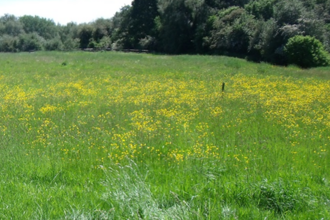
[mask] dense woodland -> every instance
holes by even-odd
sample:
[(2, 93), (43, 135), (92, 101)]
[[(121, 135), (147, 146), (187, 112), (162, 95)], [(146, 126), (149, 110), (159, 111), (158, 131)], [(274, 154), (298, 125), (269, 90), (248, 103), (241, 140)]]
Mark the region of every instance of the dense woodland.
[[(0, 18), (0, 52), (15, 52), (37, 50), (71, 50), (88, 48), (120, 50), (127, 49), (137, 49), (169, 54), (213, 54), (230, 55), (279, 64), (295, 63), (304, 67), (306, 58), (314, 60), (310, 66), (328, 65), (329, 61), (328, 52), (330, 52), (330, 0), (193, 0), (134, 0), (130, 6), (125, 6), (110, 19), (98, 19), (92, 22), (83, 24), (69, 23), (65, 25), (56, 24), (53, 20), (28, 15), (20, 17), (5, 15)], [(302, 51), (306, 46), (311, 53), (311, 57), (306, 56)], [(292, 56), (297, 57), (300, 53), (305, 55), (295, 62)], [(290, 41), (291, 47), (287, 46)]]

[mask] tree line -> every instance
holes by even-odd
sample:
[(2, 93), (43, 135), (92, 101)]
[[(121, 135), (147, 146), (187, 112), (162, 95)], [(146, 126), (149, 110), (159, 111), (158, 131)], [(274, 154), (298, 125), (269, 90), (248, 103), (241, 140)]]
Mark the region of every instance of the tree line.
[[(209, 54), (230, 55), (249, 58), (258, 61), (264, 61), (279, 64), (295, 63), (304, 66), (306, 58), (316, 60), (307, 66), (329, 65), (330, 39), (330, 0), (192, 0), (134, 0), (131, 5), (125, 6), (110, 19), (98, 19), (92, 22), (83, 24), (69, 23), (65, 25), (55, 24), (52, 20), (29, 15), (18, 17), (11, 15), (5, 15), (0, 18), (0, 51), (7, 52), (12, 52), (38, 50), (69, 50), (89, 48), (101, 49), (110, 48), (114, 50), (132, 49), (147, 50), (160, 53), (173, 54)], [(296, 56), (305, 52), (310, 56)]]

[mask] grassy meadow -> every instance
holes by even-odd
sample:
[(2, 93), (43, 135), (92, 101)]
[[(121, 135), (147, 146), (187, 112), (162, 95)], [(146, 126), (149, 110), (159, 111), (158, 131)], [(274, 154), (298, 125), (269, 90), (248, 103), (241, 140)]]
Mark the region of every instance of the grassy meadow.
[[(34, 53), (0, 54), (0, 219), (330, 219), (330, 68), (303, 70), (296, 67), (279, 67), (263, 63), (258, 64), (239, 59), (216, 56), (168, 56), (147, 54), (60, 52), (39, 52)], [(225, 81), (225, 91), (221, 91)]]

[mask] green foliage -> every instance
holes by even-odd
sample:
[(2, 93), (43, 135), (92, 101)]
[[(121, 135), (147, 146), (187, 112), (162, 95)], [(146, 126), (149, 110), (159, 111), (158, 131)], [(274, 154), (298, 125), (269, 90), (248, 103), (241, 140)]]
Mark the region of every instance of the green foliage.
[(60, 51), (64, 50), (64, 46), (61, 40), (59, 39), (61, 38), (56, 38), (49, 40), (45, 42), (44, 46), (45, 50), (52, 51)]
[[(158, 15), (157, 2), (157, 0), (134, 0), (132, 3), (132, 7), (130, 15), (131, 19), (128, 29), (128, 33), (132, 38), (132, 47), (137, 49), (140, 45), (141, 47), (140, 40), (144, 39), (148, 37), (154, 38), (156, 35), (156, 30), (155, 19)], [(149, 47), (151, 47), (151, 44), (149, 44)]]
[(243, 8), (235, 7), (231, 7), (220, 11), (214, 20), (213, 25), (213, 29), (211, 30), (210, 41), (210, 48), (219, 51), (223, 51), (221, 50), (237, 53), (247, 53), (248, 48), (250, 39), (253, 36), (251, 30), (253, 30), (256, 23), (253, 17), (247, 14)]
[(40, 36), (47, 40), (51, 39), (55, 37), (57, 33), (57, 29), (56, 25), (54, 21), (36, 16), (30, 16), (26, 15), (19, 18), (20, 23), (22, 24), (23, 28), (26, 33), (36, 33)]
[(93, 42), (93, 37), (92, 39), (94, 29), (93, 28), (91, 25), (85, 25), (81, 27), (78, 33), (79, 38), (80, 42), (80, 48), (86, 48), (90, 46), (92, 45), (89, 45), (92, 40)]
[(21, 51), (34, 51), (41, 50), (43, 49), (43, 45), (45, 41), (45, 40), (36, 33), (33, 33), (29, 34), (23, 34), (18, 37), (18, 49)]
[(220, 0), (222, 1), (214, 0), (205, 0), (205, 3), (210, 6), (215, 8), (220, 9), (227, 8), (233, 6), (237, 6), (242, 7), (250, 1), (248, 0)]
[(13, 37), (8, 35), (4, 35), (0, 37), (0, 51), (7, 52), (16, 52), (17, 50), (17, 37)]
[(129, 36), (128, 31), (130, 26), (131, 20), (131, 16), (130, 18), (132, 7), (130, 6), (123, 6), (120, 11), (116, 13), (114, 17), (110, 20), (112, 20), (112, 25), (113, 31), (110, 37), (116, 49), (128, 49), (126, 48), (131, 49), (132, 41), (132, 37), (134, 36)]
[(191, 13), (191, 9), (186, 5), (185, 0), (181, 0), (173, 1), (168, 0), (160, 2), (160, 17), (161, 21), (160, 40), (161, 50), (167, 53), (177, 54), (184, 53), (188, 53), (193, 50), (193, 46), (192, 42), (193, 38), (193, 18)]
[(99, 46), (97, 42), (93, 39), (91, 38), (89, 41), (88, 46), (87, 44), (87, 48), (98, 48)]
[(309, 36), (301, 36), (299, 35), (289, 39), (288, 43), (285, 46), (284, 50), (288, 59), (289, 63), (298, 65), (305, 68), (320, 66), (325, 66), (330, 64), (329, 55), (324, 49), (322, 43), (318, 40), (313, 37)]
[(64, 50), (74, 50), (79, 48), (80, 42), (79, 38), (71, 39), (73, 38), (67, 38), (63, 43)]
[(38, 36), (31, 40), (30, 47), (48, 50), (73, 50), (90, 47), (102, 49), (111, 47), (116, 50), (129, 49), (143, 49), (163, 53), (175, 54), (190, 53), (231, 55), (259, 61), (263, 61), (286, 65), (287, 61), (283, 49), (289, 39), (297, 35), (308, 35), (316, 38), (323, 44), (326, 50), (330, 52), (330, 0), (294, 0), (290, 1), (282, 0), (163, 0), (133, 0), (131, 5), (124, 6), (110, 19), (101, 18), (87, 24), (69, 23), (65, 25), (56, 24), (50, 19), (27, 15), (20, 17), (6, 14), (0, 18), (0, 32), (1, 40), (0, 51), (19, 51), (26, 50), (23, 41), (27, 42), (26, 36)]
[(24, 33), (23, 25), (20, 22), (14, 15), (9, 15), (7, 14), (0, 18), (0, 22), (2, 23), (1, 28), (3, 33), (12, 36), (17, 36)]
[(65, 26), (61, 26), (59, 29), (59, 34), (60, 38), (63, 43), (63, 49), (66, 50), (73, 50), (78, 49), (80, 44), (79, 35), (79, 27), (77, 24), (73, 23), (69, 23)]
[(277, 35), (278, 28), (277, 21), (276, 23), (275, 19), (272, 18), (266, 21), (259, 21), (257, 28), (258, 28), (255, 33), (251, 39), (250, 43), (250, 47), (249, 49), (255, 53), (257, 57), (259, 56), (261, 60), (264, 60), (268, 62), (272, 62), (275, 63), (279, 61), (283, 55), (281, 53), (283, 42), (282, 36), (278, 34)]
[(304, 6), (300, 0), (296, 0), (286, 1), (282, 0), (277, 3), (275, 7), (274, 17), (276, 20), (279, 26), (296, 24), (298, 23), (298, 19), (302, 16), (305, 10)]
[(267, 20), (274, 16), (274, 7), (275, 3), (279, 0), (258, 0), (256, 1), (250, 1), (250, 3), (246, 5), (245, 4), (245, 9), (250, 13), (256, 17), (258, 19), (263, 19)]
[(94, 28), (93, 35), (93, 39), (99, 42), (102, 38), (110, 35), (112, 30), (111, 29), (111, 23), (109, 19), (97, 19), (93, 24)]
[(153, 50), (155, 49), (157, 45), (157, 41), (155, 37), (147, 36), (144, 38), (140, 39), (139, 44), (139, 48), (147, 50)]
[(110, 48), (111, 46), (111, 38), (108, 36), (104, 36), (103, 38), (99, 40), (98, 47), (99, 48)]

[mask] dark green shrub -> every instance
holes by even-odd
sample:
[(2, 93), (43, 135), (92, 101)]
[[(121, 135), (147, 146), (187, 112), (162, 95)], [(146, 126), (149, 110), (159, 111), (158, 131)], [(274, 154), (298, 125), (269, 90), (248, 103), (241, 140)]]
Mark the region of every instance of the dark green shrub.
[(78, 33), (78, 34), (80, 41), (80, 48), (86, 48), (90, 46), (90, 41), (92, 41), (93, 37), (92, 39), (93, 33), (93, 27), (90, 25), (85, 25), (81, 27)]
[(57, 51), (55, 50), (59, 51), (63, 50), (63, 46), (64, 48), (63, 44), (59, 38), (56, 38), (46, 41), (45, 46), (44, 44), (45, 50), (52, 51)]
[(29, 34), (23, 34), (19, 36), (18, 45), (18, 47), (20, 51), (26, 51), (41, 50), (43, 49), (42, 45), (43, 45), (45, 40), (37, 34), (36, 33), (33, 33)]
[(289, 39), (289, 40), (285, 46), (284, 51), (287, 57), (290, 64), (295, 64), (305, 68), (321, 66), (325, 66), (330, 64), (329, 55), (325, 50), (321, 42), (313, 37), (297, 35)]
[(0, 37), (0, 51), (3, 52), (16, 52), (17, 48), (16, 50), (17, 44), (17, 38), (15, 37), (13, 37), (9, 35), (4, 35)]
[(262, 18), (266, 20), (271, 19), (269, 18), (273, 17), (274, 11), (274, 6), (276, 2), (276, 0), (258, 0), (256, 1), (252, 1), (244, 6), (247, 11), (253, 15), (258, 19), (260, 19)]

